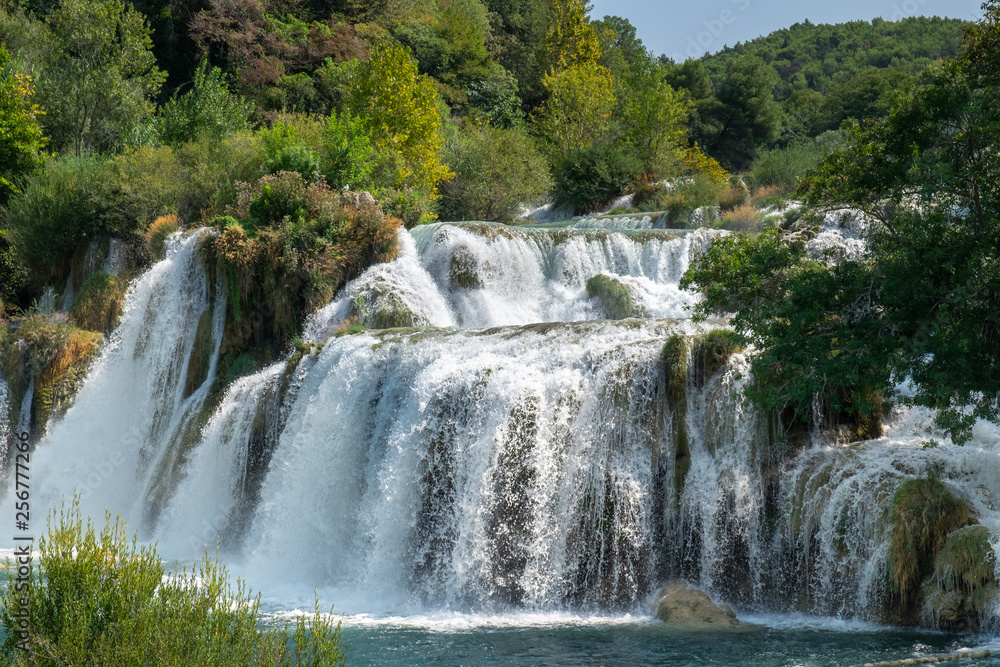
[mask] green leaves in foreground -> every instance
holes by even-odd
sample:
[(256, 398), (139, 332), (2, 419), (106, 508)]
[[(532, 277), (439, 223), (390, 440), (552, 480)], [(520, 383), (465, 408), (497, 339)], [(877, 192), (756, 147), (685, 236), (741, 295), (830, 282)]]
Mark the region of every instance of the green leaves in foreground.
[[(731, 321), (735, 331), (758, 351), (751, 359), (753, 375), (757, 381), (748, 389), (749, 396), (766, 409), (792, 408), (807, 424), (816, 416), (854, 423), (860, 437), (873, 435), (865, 422), (881, 410), (881, 393), (889, 390), (895, 343), (883, 333), (884, 324), (871, 308), (871, 297), (876, 287), (864, 264), (848, 261), (831, 266), (808, 257), (802, 243), (786, 243), (774, 228), (758, 235), (740, 234), (715, 239), (705, 255), (698, 257), (680, 284), (686, 289), (696, 284), (707, 296), (696, 309), (702, 316), (712, 313), (735, 313)], [(817, 396), (823, 413), (813, 416)]]
[[(225, 568), (207, 556), (190, 570), (166, 576), (155, 546), (139, 546), (134, 536), (130, 542), (122, 519), (106, 517), (104, 529), (98, 534), (90, 523), (82, 521), (77, 500), (68, 506), (50, 515), (48, 535), (40, 540), (39, 574), (31, 587), (29, 608), (30, 637), (18, 648), (23, 638), (14, 633), (7, 634), (0, 658), (1, 663), (21, 666), (96, 665), (123, 667), (154, 665), (165, 667), (255, 665), (270, 667), (281, 665), (343, 666), (345, 659), (340, 640), (340, 626), (316, 611), (311, 619), (299, 618), (294, 629), (260, 627), (259, 594), (253, 598), (241, 580), (234, 591)], [(21, 593), (15, 591), (16, 567), (11, 567), (0, 617), (8, 630), (15, 627)]]

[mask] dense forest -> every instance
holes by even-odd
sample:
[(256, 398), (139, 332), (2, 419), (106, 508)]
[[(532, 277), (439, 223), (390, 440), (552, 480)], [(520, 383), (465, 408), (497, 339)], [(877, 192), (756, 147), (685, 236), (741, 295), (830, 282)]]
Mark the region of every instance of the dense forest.
[[(371, 4), (348, 0), (218, 0), (179, 2), (104, 0), (27, 0), (0, 8), (0, 312), (10, 316), (52, 308), (60, 297), (73, 327), (102, 332), (113, 326), (125, 285), (113, 277), (77, 279), (86, 249), (113, 237), (123, 244), (136, 271), (163, 253), (164, 239), (175, 230), (207, 225), (218, 230), (205, 247), (230, 291), (227, 353), (231, 361), (263, 345), (268, 358), (297, 334), (302, 315), (329, 301), (338, 288), (370, 264), (394, 257), (397, 229), (440, 219), (515, 222), (523, 205), (549, 201), (576, 213), (597, 211), (625, 193), (631, 210), (669, 211), (677, 227), (686, 224), (685, 213), (708, 205), (721, 212), (708, 223), (735, 230), (760, 230), (769, 222), (760, 209), (785, 199), (825, 157), (854, 155), (870, 132), (916, 131), (899, 116), (948, 80), (970, 81), (966, 60), (980, 33), (955, 20), (927, 18), (826, 25), (804, 23), (697, 60), (676, 63), (647, 50), (626, 18), (591, 18), (583, 0), (384, 0)], [(826, 161), (826, 180), (809, 195), (817, 204), (837, 183)], [(264, 323), (244, 321), (266, 303)], [(707, 304), (733, 307), (733, 296)], [(912, 169), (941, 174), (921, 161)]]

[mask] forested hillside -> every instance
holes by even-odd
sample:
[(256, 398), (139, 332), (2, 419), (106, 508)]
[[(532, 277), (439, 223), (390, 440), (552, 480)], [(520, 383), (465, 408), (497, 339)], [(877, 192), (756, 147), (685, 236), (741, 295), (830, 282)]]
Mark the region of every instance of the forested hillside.
[[(623, 193), (634, 193), (633, 207), (682, 212), (705, 204), (731, 209), (760, 202), (729, 181), (729, 172), (749, 172), (748, 185), (790, 187), (801, 173), (843, 140), (838, 128), (844, 119), (884, 116), (896, 92), (911, 87), (926, 65), (956, 54), (963, 30), (959, 21), (928, 19), (821, 26), (801, 24), (694, 62), (673, 63), (646, 50), (628, 21), (619, 17), (592, 18), (581, 0), (426, 0), (339, 1), (217, 0), (182, 2), (103, 0), (6, 2), (0, 14), (2, 108), (0, 260), (4, 267), (0, 296), (9, 312), (27, 308), (50, 286), (59, 294), (74, 255), (95, 239), (113, 237), (126, 241), (137, 266), (149, 261), (170, 229), (214, 224), (229, 244), (216, 255), (250, 276), (283, 250), (260, 250), (268, 233), (274, 244), (300, 242), (300, 250), (286, 256), (285, 274), (309, 276), (310, 292), (293, 298), (294, 309), (311, 308), (367, 262), (391, 255), (391, 234), (370, 229), (348, 243), (341, 222), (317, 222), (316, 201), (343, 189), (371, 191), (390, 226), (442, 219), (515, 220), (521, 205), (554, 201), (579, 213), (598, 209)], [(303, 260), (304, 238), (324, 240), (329, 258)], [(274, 188), (313, 203), (274, 204)], [(663, 180), (687, 176), (689, 185), (666, 193)], [(291, 232), (287, 220), (300, 220), (308, 232)]]

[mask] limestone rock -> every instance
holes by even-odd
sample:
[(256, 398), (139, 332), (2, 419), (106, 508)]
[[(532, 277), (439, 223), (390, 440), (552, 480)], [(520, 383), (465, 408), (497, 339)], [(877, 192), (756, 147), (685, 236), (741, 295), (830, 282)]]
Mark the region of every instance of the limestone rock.
[(738, 628), (743, 627), (729, 605), (716, 605), (705, 592), (694, 588), (681, 581), (671, 581), (659, 593), (655, 616), (666, 623), (674, 626), (689, 627)]

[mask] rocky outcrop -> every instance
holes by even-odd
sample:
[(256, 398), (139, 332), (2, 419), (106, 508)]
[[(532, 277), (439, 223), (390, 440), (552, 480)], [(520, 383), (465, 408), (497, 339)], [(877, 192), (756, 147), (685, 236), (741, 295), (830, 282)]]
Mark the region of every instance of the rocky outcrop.
[(728, 604), (716, 605), (706, 593), (680, 581), (671, 581), (660, 591), (656, 608), (656, 617), (669, 625), (690, 628), (738, 628), (743, 627)]

